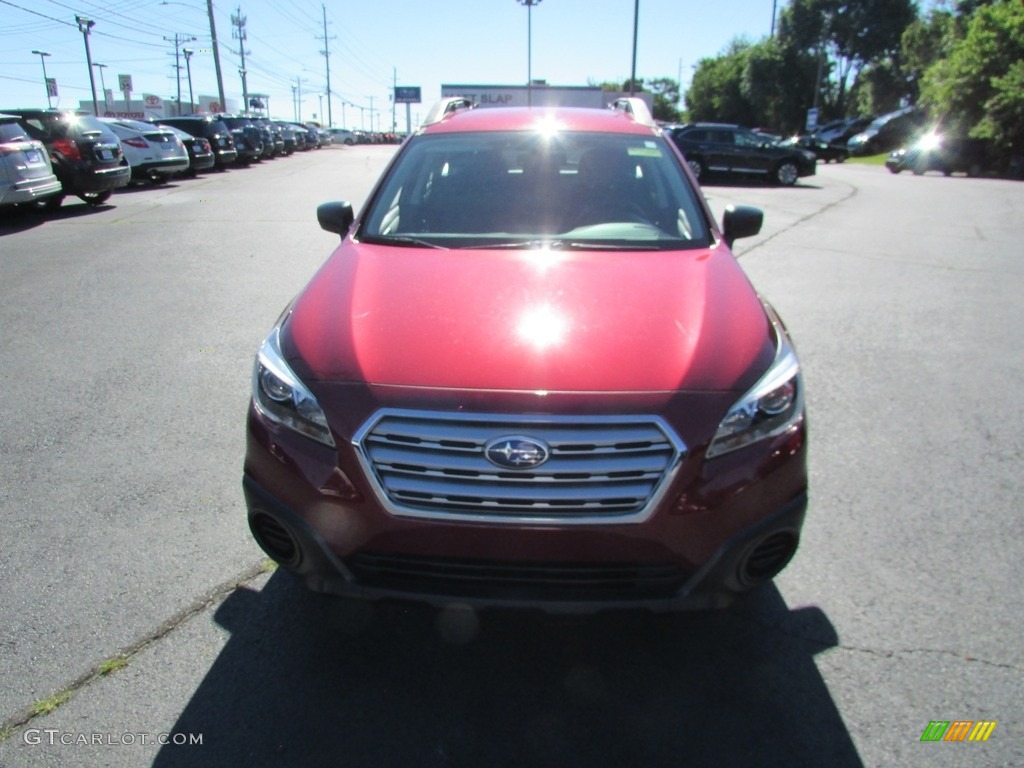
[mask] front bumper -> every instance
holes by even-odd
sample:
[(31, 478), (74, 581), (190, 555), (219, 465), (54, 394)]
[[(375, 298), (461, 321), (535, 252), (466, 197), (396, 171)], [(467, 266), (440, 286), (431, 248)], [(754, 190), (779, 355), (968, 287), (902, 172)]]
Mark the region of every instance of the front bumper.
[(698, 569), (689, 572), (668, 562), (596, 562), (520, 561), (430, 557), (359, 552), (343, 560), (305, 519), (282, 503), (246, 474), (242, 480), (251, 531), (262, 548), (313, 591), (363, 599), (411, 599), (442, 607), (455, 604), (483, 607), (538, 608), (551, 613), (583, 613), (614, 609), (642, 609), (668, 611), (724, 608), (744, 592), (769, 580), (787, 564), (797, 548), (807, 505), (807, 493), (802, 493), (728, 539)]

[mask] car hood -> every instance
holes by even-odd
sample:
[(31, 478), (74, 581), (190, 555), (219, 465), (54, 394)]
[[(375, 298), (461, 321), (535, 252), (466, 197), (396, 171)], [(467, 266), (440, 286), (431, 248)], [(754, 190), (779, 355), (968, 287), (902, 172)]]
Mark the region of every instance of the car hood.
[(283, 351), (298, 374), (308, 380), (451, 389), (595, 392), (646, 392), (682, 390), (746, 390), (762, 374), (774, 357), (774, 336), (760, 300), (730, 252), (724, 246), (686, 251), (633, 252), (544, 250), (452, 250), (374, 246), (346, 240), (328, 260), (293, 305), (282, 330)]

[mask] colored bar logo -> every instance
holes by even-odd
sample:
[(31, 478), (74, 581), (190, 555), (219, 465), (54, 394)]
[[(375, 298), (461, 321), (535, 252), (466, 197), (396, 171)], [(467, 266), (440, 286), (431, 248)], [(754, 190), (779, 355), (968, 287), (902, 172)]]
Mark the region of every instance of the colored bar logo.
[(988, 741), (998, 721), (930, 721), (919, 740), (923, 742), (950, 741), (954, 742), (973, 741)]

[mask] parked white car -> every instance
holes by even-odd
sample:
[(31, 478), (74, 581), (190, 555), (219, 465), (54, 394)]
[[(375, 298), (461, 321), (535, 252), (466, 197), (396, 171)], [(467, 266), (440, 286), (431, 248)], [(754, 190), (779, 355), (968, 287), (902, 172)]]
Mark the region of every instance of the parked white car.
[(166, 181), (170, 176), (186, 172), (189, 168), (190, 163), (187, 150), (179, 138), (167, 128), (129, 119), (111, 118), (100, 118), (118, 136), (125, 155), (132, 169), (132, 181), (148, 180), (158, 182)]
[(0, 114), (0, 207), (44, 200), (60, 193), (62, 187), (53, 170), (47, 150), (41, 142), (29, 138), (15, 116)]
[(355, 135), (352, 131), (342, 128), (330, 128), (328, 129), (332, 136), (333, 142), (337, 144), (353, 145), (358, 142)]

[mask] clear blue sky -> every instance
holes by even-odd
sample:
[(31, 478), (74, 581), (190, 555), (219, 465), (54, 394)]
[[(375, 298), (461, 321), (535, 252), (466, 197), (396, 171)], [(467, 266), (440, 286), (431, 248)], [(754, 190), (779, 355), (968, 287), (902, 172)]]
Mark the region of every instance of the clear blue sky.
[[(391, 125), (390, 91), (397, 72), (397, 85), (421, 86), (424, 104), (414, 107), (414, 120), (439, 96), (441, 83), (524, 84), (527, 78), (528, 9), (515, 0), (439, 0), (435, 2), (360, 0), (218, 0), (214, 5), (226, 96), (241, 101), (240, 64), (230, 16), (240, 11), (246, 19), (248, 91), (269, 94), (271, 111), (279, 117), (294, 117), (292, 85), (301, 84), (303, 120), (319, 113), (326, 88), (322, 8), (326, 6), (334, 124), (347, 123), (347, 127), (369, 127), (371, 105), (378, 117), (374, 127)], [(177, 91), (174, 64), (174, 34), (197, 37), (186, 45), (197, 51), (190, 62), (195, 96), (217, 94), (205, 0), (109, 0), (0, 0), (0, 106), (46, 106), (40, 57), (31, 50), (47, 51), (46, 73), (58, 81), (60, 107), (74, 107), (91, 97), (83, 37), (74, 19), (77, 13), (96, 21), (89, 39), (93, 62), (107, 65), (101, 74), (118, 99), (118, 74), (131, 74), (134, 95), (153, 94), (172, 99)], [(553, 85), (576, 85), (625, 80), (631, 73), (634, 0), (542, 0), (532, 8), (532, 75)], [(639, 0), (638, 78), (671, 77), (687, 84), (699, 59), (717, 54), (736, 36), (756, 40), (770, 33), (773, 0)], [(187, 101), (188, 86), (182, 57), (182, 94)], [(100, 69), (96, 69), (96, 86), (101, 100)]]

